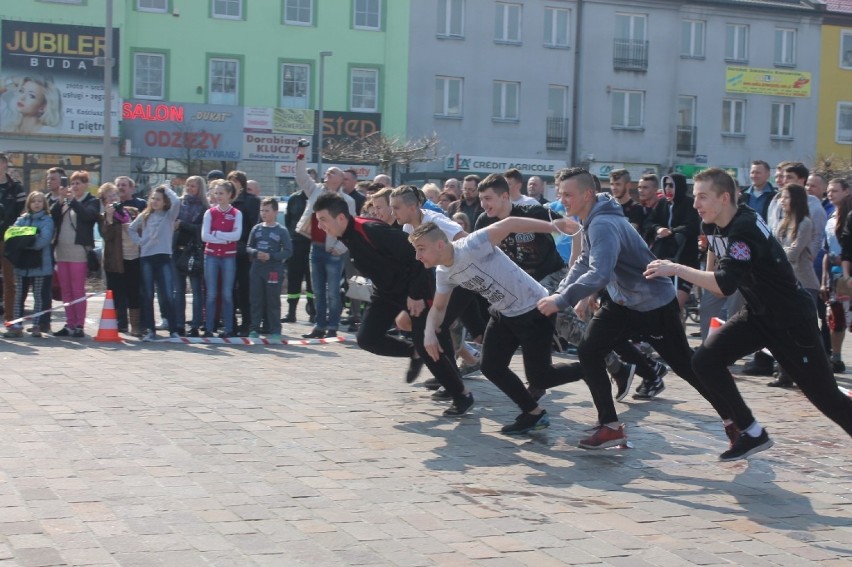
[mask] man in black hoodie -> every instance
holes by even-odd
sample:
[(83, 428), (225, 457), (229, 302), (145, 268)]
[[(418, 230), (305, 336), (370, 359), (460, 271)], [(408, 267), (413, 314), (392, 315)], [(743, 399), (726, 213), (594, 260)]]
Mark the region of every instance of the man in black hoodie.
[[(694, 268), (699, 268), (698, 238), (700, 227), (700, 219), (693, 206), (694, 202), (693, 198), (687, 194), (688, 190), (685, 176), (677, 173), (665, 175), (662, 180), (665, 199), (661, 199), (645, 222), (645, 231), (653, 240), (650, 247), (657, 258), (670, 260)], [(692, 284), (685, 280), (675, 277), (674, 281), (676, 286), (678, 302), (682, 311), (692, 289)]]
[[(357, 343), (363, 350), (382, 356), (413, 358), (415, 349), (434, 376), (452, 397), (454, 404), (443, 413), (449, 417), (459, 417), (467, 413), (473, 405), (473, 396), (464, 384), (455, 363), (452, 339), (446, 326), (437, 335), (443, 352), (435, 360), (426, 352), (423, 340), (427, 316), (434, 292), (434, 277), (417, 258), (406, 233), (378, 220), (351, 216), (346, 201), (336, 193), (326, 193), (318, 197), (313, 207), (319, 227), (328, 234), (340, 240), (348, 248), (352, 262), (361, 273), (373, 282), (374, 292), (357, 333)], [(411, 314), (414, 343), (386, 334), (401, 310)]]
[(249, 273), (251, 261), (246, 249), (249, 234), (254, 226), (258, 223), (260, 208), (260, 199), (246, 190), (248, 180), (245, 172), (239, 171), (233, 171), (228, 174), (227, 179), (237, 188), (238, 196), (231, 204), (242, 213), (242, 235), (237, 245), (236, 274), (234, 293), (235, 319), (237, 309), (241, 315), (241, 321), (239, 325), (234, 325), (235, 332), (240, 336), (248, 336), (251, 327), (250, 304)]

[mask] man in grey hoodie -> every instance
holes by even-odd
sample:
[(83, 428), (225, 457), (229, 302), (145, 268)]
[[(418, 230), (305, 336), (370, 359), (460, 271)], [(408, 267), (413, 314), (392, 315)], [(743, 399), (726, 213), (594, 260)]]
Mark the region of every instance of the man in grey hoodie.
[[(582, 252), (555, 294), (541, 299), (537, 306), (544, 315), (550, 315), (597, 293), (606, 287), (609, 297), (595, 314), (578, 346), (578, 357), (598, 414), (598, 425), (592, 435), (578, 444), (582, 448), (599, 449), (622, 444), (626, 441), (623, 424), (619, 423), (604, 362), (606, 354), (617, 345), (637, 333), (653, 346), (666, 363), (714, 406), (724, 420), (730, 417), (730, 410), (699, 382), (691, 366), (693, 352), (689, 345), (680, 318), (674, 286), (670, 278), (645, 279), (644, 273), (647, 264), (655, 258), (641, 237), (624, 216), (621, 205), (608, 194), (597, 194), (593, 177), (584, 168), (569, 168), (556, 172), (557, 193), (566, 209), (566, 216), (578, 216), (583, 223)], [(737, 437), (731, 429), (729, 436), (732, 440)]]

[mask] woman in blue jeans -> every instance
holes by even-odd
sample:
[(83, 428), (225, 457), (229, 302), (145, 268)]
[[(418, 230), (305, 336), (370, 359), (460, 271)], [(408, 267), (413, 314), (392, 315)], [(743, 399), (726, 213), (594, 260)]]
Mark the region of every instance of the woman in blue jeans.
[(209, 207), (206, 195), (206, 184), (201, 176), (192, 176), (187, 179), (180, 201), (180, 210), (176, 224), (176, 233), (173, 260), (174, 306), (174, 314), (178, 334), (184, 335), (186, 323), (186, 302), (187, 280), (189, 280), (192, 293), (192, 316), (189, 333), (189, 337), (198, 337), (203, 315), (204, 304), (203, 285), (203, 274), (184, 274), (177, 269), (176, 260), (180, 252), (188, 246), (201, 243), (201, 230), (204, 214)]
[(212, 186), (210, 194), (211, 208), (204, 214), (201, 232), (202, 239), (205, 243), (205, 279), (207, 296), (206, 307), (206, 328), (204, 337), (212, 337), (216, 324), (216, 307), (217, 299), (221, 294), (221, 317), (224, 323), (224, 331), (218, 337), (223, 338), (231, 338), (234, 332), (234, 312), (233, 291), (236, 273), (236, 263), (237, 243), (242, 233), (242, 213), (230, 204), (236, 196), (236, 189), (230, 181), (218, 180)]
[(177, 337), (172, 301), (173, 288), (171, 258), (175, 222), (180, 210), (178, 197), (167, 185), (161, 185), (151, 191), (146, 209), (130, 224), (129, 234), (134, 243), (140, 246), (140, 268), (142, 279), (142, 294), (141, 327), (147, 331), (142, 340), (149, 341), (157, 340), (153, 308), (155, 284), (170, 326), (169, 331), (171, 337)]

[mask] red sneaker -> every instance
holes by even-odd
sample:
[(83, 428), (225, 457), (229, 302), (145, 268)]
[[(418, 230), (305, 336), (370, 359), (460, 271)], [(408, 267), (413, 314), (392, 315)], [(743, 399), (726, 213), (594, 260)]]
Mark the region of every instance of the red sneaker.
[(626, 442), (626, 436), (624, 432), (624, 425), (619, 425), (618, 429), (613, 429), (609, 426), (601, 425), (594, 429), (594, 433), (589, 437), (580, 441), (578, 447), (586, 449), (601, 449), (615, 446), (622, 445)]

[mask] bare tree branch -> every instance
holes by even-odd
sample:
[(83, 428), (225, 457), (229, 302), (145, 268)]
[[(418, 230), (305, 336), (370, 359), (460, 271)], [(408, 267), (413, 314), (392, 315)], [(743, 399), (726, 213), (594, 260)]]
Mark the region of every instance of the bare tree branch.
[(383, 172), (389, 172), (392, 165), (406, 166), (418, 162), (430, 162), (437, 158), (439, 139), (436, 132), (429, 136), (414, 140), (405, 140), (400, 136), (387, 137), (381, 132), (375, 132), (361, 139), (352, 139), (341, 142), (330, 142), (323, 150), (323, 159), (329, 161), (363, 163), (377, 163)]

